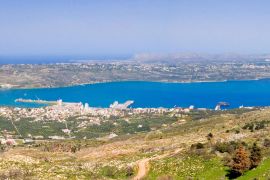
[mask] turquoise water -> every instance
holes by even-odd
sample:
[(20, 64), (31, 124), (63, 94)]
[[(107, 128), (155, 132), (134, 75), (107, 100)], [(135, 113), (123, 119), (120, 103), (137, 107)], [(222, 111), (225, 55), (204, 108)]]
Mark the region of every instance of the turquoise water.
[(230, 108), (240, 107), (240, 105), (249, 106), (270, 106), (270, 80), (258, 80), (254, 81), (236, 81), (200, 83), (168, 83), (146, 82), (118, 82), (94, 84), (90, 85), (58, 88), (28, 89), (2, 90), (0, 92), (0, 105), (23, 107), (34, 107), (38, 106), (34, 104), (16, 103), (14, 100), (18, 98), (31, 99), (53, 100), (62, 99), (66, 102), (79, 102), (88, 103), (94, 107), (107, 107), (114, 101), (124, 102), (128, 100), (134, 100), (135, 102), (131, 107), (172, 107), (176, 106), (181, 107), (187, 107), (190, 105), (194, 105), (198, 107), (214, 108), (217, 103), (221, 101), (229, 102), (231, 104)]

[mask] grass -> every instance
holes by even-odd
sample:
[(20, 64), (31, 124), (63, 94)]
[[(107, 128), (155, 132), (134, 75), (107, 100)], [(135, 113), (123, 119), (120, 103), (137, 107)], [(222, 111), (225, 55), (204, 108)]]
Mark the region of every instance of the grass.
[[(176, 158), (170, 158), (163, 161), (157, 161), (151, 163), (151, 168), (147, 179), (156, 179), (165, 175), (173, 177), (175, 179), (180, 180), (190, 178), (201, 179), (205, 179), (205, 180), (209, 179), (214, 180), (225, 179), (227, 171), (228, 168), (224, 166), (222, 162), (217, 158), (213, 158), (208, 160), (202, 159), (204, 158), (193, 156), (195, 157), (188, 157), (184, 159)], [(249, 180), (253, 179), (264, 180), (269, 179), (270, 175), (270, 158), (267, 158), (256, 168), (247, 172), (242, 176), (236, 179), (243, 180)]]
[(270, 175), (270, 158), (265, 159), (257, 168), (256, 168), (247, 172), (242, 176), (237, 179), (241, 180), (246, 180), (255, 179), (255, 178), (259, 180), (269, 179)]
[(185, 179), (189, 178), (210, 179), (220, 179), (226, 175), (226, 169), (223, 165), (219, 158), (204, 159), (204, 158), (197, 156), (188, 156), (183, 158), (177, 157), (173, 157), (165, 159), (166, 160), (152, 162), (151, 165), (150, 171), (148, 177), (150, 179), (157, 179), (157, 178), (165, 175), (173, 177), (175, 179)]
[(205, 168), (206, 169), (202, 172), (199, 172), (196, 176), (196, 178), (201, 179), (203, 179), (208, 180), (206, 179), (218, 180), (222, 179), (226, 174), (227, 167), (224, 167), (222, 162), (218, 159), (217, 158), (207, 161), (204, 162)]
[(26, 176), (18, 178), (17, 179), (54, 179), (54, 178), (61, 179), (94, 179), (98, 177), (98, 173), (94, 173), (90, 170), (83, 169), (80, 167), (80, 163), (74, 162), (69, 159), (67, 160), (56, 161), (50, 162), (45, 162), (43, 161), (32, 164), (30, 164), (22, 162), (8, 161), (4, 161), (0, 163), (0, 180), (2, 175), (2, 172), (8, 172), (8, 170), (18, 170), (23, 174)]
[[(160, 161), (152, 161), (150, 171), (148, 175), (148, 179), (153, 180), (163, 176), (170, 176), (177, 180), (187, 179), (190, 178), (206, 180), (209, 179), (213, 180), (217, 180), (226, 178), (228, 168), (223, 165), (222, 161), (218, 158), (205, 159), (199, 156), (189, 156), (184, 158), (176, 157), (168, 158), (164, 160)], [(253, 179), (264, 180), (269, 179), (270, 175), (270, 159), (269, 157), (263, 161), (258, 167), (252, 170), (248, 171), (242, 176), (236, 179), (243, 180), (249, 180)]]

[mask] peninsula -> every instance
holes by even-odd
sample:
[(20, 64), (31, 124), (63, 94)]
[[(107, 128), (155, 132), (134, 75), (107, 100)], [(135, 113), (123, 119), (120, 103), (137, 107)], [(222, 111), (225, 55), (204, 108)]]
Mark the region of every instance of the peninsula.
[(98, 61), (74, 61), (74, 63), (37, 64), (14, 64), (0, 65), (0, 87), (5, 89), (10, 88), (45, 88), (69, 86), (104, 82), (123, 81), (146, 81), (169, 82), (203, 82), (216, 81), (239, 80), (250, 80), (270, 78), (270, 62), (267, 55), (253, 56), (232, 56), (225, 55), (221, 56), (211, 56), (179, 55), (175, 57), (171, 56), (159, 57), (137, 56), (130, 60)]

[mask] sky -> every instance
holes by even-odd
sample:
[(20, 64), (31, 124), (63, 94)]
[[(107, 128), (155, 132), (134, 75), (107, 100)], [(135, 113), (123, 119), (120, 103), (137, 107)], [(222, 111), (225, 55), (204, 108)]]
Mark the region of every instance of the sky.
[(122, 56), (140, 53), (206, 52), (207, 53), (223, 53), (227, 52), (242, 53), (270, 53), (270, 0), (48, 0), (44, 1), (40, 0), (0, 0), (0, 56), (29, 56), (33, 55), (40, 56), (45, 55), (56, 56), (66, 56), (71, 55), (75, 57), (84, 55), (95, 56)]

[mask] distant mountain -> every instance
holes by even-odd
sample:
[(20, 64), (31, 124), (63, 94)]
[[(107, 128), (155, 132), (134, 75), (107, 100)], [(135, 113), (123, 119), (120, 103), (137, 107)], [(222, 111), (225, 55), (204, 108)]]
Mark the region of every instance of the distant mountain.
[(140, 63), (170, 63), (175, 64), (183, 62), (203, 62), (207, 61), (216, 62), (225, 62), (227, 61), (232, 62), (236, 61), (239, 62), (246, 61), (244, 62), (253, 61), (261, 61), (270, 60), (270, 55), (268, 54), (240, 54), (232, 53), (214, 54), (194, 53), (172, 53), (168, 54), (148, 53), (140, 53), (142, 54), (137, 54), (133, 56), (133, 60)]

